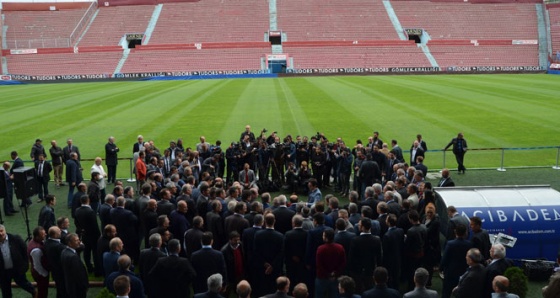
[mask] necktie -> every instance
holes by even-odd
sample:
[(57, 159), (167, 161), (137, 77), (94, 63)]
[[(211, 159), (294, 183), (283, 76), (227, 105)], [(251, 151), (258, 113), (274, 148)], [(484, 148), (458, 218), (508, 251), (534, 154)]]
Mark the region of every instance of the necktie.
[(249, 180), (248, 171), (244, 172), (246, 173), (245, 176), (245, 183), (248, 184), (249, 182)]
[(42, 177), (43, 175), (43, 165), (42, 161), (39, 165), (39, 176)]

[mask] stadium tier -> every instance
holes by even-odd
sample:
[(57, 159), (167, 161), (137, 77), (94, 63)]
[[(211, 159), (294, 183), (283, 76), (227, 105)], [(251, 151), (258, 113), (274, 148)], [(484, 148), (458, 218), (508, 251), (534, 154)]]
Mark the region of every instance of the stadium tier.
[[(550, 32), (552, 43), (552, 51), (553, 55), (557, 55), (557, 54), (560, 50), (560, 5), (555, 5), (557, 6), (552, 6), (548, 8), (550, 20)], [(560, 57), (558, 57), (559, 62), (560, 61)]]
[[(347, 1), (325, 0), (227, 0), (205, 0), (185, 2), (175, 0), (139, 1), (139, 5), (112, 6), (111, 2), (94, 3), (90, 9), (84, 5), (51, 11), (45, 6), (37, 11), (28, 11), (20, 6), (16, 7), (5, 4), (3, 13), (2, 74), (38, 75), (99, 74), (207, 71), (232, 71), (255, 70), (276, 72), (267, 59), (278, 53), (285, 60), (280, 70), (291, 69), (423, 67), (450, 71), (454, 67), (501, 67), (526, 66), (538, 68), (544, 63), (538, 58), (544, 42), (538, 30), (546, 25), (539, 17), (542, 5), (532, 0), (521, 0), (505, 3), (478, 3), (487, 0), (474, 0), (470, 2), (447, 0), (420, 1), (414, 0), (353, 0)], [(551, 46), (554, 53), (560, 50), (560, 6), (549, 5)], [(276, 43), (267, 39), (273, 31), (281, 37)], [(135, 43), (127, 38), (133, 36)]]
[(537, 39), (537, 15), (534, 3), (476, 4), (468, 3), (449, 3), (422, 1), (393, 1), (392, 5), (403, 28), (423, 28), (432, 39), (496, 39), (529, 40)]
[(360, 0), (347, 1), (327, 0), (278, 0), (277, 4), (278, 8), (278, 29), (286, 33), (288, 41), (321, 40), (331, 41), (336, 40), (387, 40), (398, 39), (398, 36), (390, 20), (382, 1)]
[(135, 6), (126, 6), (104, 7), (100, 7), (96, 16), (86, 33), (78, 44), (78, 46), (114, 46), (118, 45), (124, 35), (128, 33), (144, 33), (151, 18), (154, 7), (153, 5), (139, 5)]
[(203, 0), (198, 2), (184, 3), (164, 3), (159, 18), (149, 44), (217, 42), (246, 42), (263, 41), (265, 34), (269, 28), (269, 6), (267, 1), (257, 0)]

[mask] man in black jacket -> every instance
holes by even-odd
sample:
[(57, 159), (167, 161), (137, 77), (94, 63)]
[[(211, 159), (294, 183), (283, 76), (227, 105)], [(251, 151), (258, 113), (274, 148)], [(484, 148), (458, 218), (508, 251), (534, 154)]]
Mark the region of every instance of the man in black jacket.
[(108, 170), (107, 183), (114, 183), (116, 178), (116, 170), (118, 162), (118, 159), (117, 154), (120, 150), (114, 142), (115, 142), (115, 138), (113, 136), (109, 137), (108, 142), (105, 146), (105, 151), (106, 155), (105, 159)]
[(12, 297), (11, 281), (14, 280), (17, 285), (33, 295), (35, 295), (35, 289), (31, 283), (27, 279), (25, 274), (29, 267), (29, 263), (26, 252), (26, 247), (25, 243), (21, 237), (17, 235), (7, 233), (5, 226), (0, 224), (0, 248), (1, 252), (0, 259), (0, 285), (3, 297)]

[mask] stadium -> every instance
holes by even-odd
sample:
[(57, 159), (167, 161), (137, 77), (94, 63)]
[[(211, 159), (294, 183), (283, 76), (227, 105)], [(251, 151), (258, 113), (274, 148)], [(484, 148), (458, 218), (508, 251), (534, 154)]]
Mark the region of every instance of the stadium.
[[(34, 167), (28, 152), (36, 139), (42, 139), (48, 154), (51, 140), (56, 140), (62, 148), (69, 137), (79, 146), (86, 184), (96, 156), (104, 157), (107, 138), (113, 135), (120, 150), (116, 178), (136, 190), (133, 150), (138, 134), (155, 143), (161, 152), (180, 137), (187, 147), (195, 148), (202, 135), (213, 145), (220, 139), (224, 153), (230, 144), (240, 142), (239, 134), (250, 124), (256, 136), (262, 130), (277, 131), (281, 143), (284, 137), (325, 135), (332, 144), (340, 137), (350, 149), (360, 140), (365, 144), (375, 130), (388, 145), (394, 138), (403, 149), (406, 163), (417, 134), (422, 134), (428, 145), (424, 162), (430, 171), (425, 180), (437, 185), (443, 168), (449, 168), (457, 186), (484, 192), (501, 185), (550, 185), (543, 192), (560, 192), (558, 135), (560, 51), (560, 4), (535, 0), (385, 0), (304, 0), (200, 0), (30, 1), (0, 1), (1, 49), (0, 106), (3, 113), (0, 143), (0, 157), (11, 162), (10, 153), (17, 150), (26, 167)], [(509, 187), (486, 208), (463, 208), (463, 216), (481, 215), (487, 226), (504, 218), (522, 221), (515, 226), (529, 234), (534, 247), (520, 242), (517, 250), (508, 250), (519, 265), (526, 266), (519, 259), (544, 257), (553, 262), (560, 232), (554, 225), (560, 215), (557, 203), (546, 203), (542, 197), (514, 196), (527, 191)], [(459, 131), (464, 133), (470, 147), (465, 159), (468, 173), (459, 176), (452, 150), (442, 150)], [(551, 263), (541, 262), (544, 273), (530, 281), (527, 297), (541, 297), (541, 288), (547, 284)], [(22, 216), (0, 217), (9, 233), (31, 236)], [(57, 216), (71, 216), (71, 210), (66, 208), (67, 186), (56, 187), (51, 179), (49, 189), (58, 199)], [(99, 297), (103, 280), (90, 271), (88, 297)], [(32, 229), (42, 207), (33, 194), (33, 204), (27, 208)], [(341, 206), (348, 203), (347, 193), (342, 194), (334, 187), (321, 187), (323, 194), (339, 197)], [(435, 273), (432, 288), (441, 294), (443, 281)], [(291, 194), (280, 186), (272, 195)], [(25, 297), (24, 289), (14, 289), (15, 297)], [(541, 194), (541, 188), (530, 188), (527, 192)], [(300, 202), (307, 202), (307, 194), (299, 193)], [(507, 210), (515, 200), (523, 203)], [(55, 297), (53, 283), (48, 297)], [(407, 292), (403, 281), (399, 292)], [(108, 194), (116, 187), (107, 184)]]

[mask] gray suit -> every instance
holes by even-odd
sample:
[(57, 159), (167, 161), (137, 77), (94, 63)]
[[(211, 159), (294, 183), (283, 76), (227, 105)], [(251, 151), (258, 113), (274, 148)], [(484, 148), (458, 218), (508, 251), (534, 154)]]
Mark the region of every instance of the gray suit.
[(403, 298), (437, 298), (439, 297), (437, 291), (433, 290), (426, 289), (425, 287), (421, 287), (421, 288), (416, 287), (413, 291), (408, 292), (404, 294)]
[(249, 188), (256, 186), (256, 182), (257, 182), (255, 174), (253, 170), (249, 170), (247, 171), (247, 175), (245, 174), (245, 170), (243, 170), (239, 172), (239, 181), (244, 187), (246, 183), (246, 180), (248, 180)]

